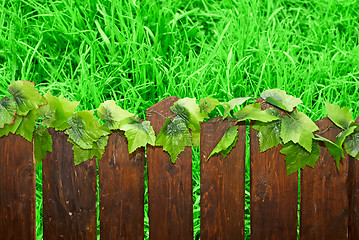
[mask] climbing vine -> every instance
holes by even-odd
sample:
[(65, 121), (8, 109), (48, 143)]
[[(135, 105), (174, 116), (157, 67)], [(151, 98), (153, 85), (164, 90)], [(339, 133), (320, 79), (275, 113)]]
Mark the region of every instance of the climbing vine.
[[(186, 146), (200, 146), (200, 138), (201, 124), (213, 110), (220, 106), (224, 109), (223, 120), (227, 119), (231, 111), (238, 107), (239, 111), (233, 113), (234, 120), (238, 122), (249, 120), (255, 121), (252, 127), (257, 130), (260, 146), (260, 153), (279, 145), (283, 146), (280, 152), (285, 155), (287, 173), (291, 174), (308, 165), (314, 167), (320, 155), (319, 142), (323, 142), (339, 168), (340, 159), (345, 157), (344, 150), (352, 157), (359, 159), (359, 123), (355, 123), (347, 107), (341, 108), (336, 105), (325, 103), (328, 117), (341, 131), (336, 137), (334, 142), (320, 135), (318, 126), (307, 116), (295, 108), (303, 102), (298, 98), (286, 94), (283, 90), (275, 89), (264, 91), (261, 95), (261, 101), (255, 101), (255, 98), (247, 97), (236, 98), (224, 103), (209, 97), (201, 99), (198, 105), (195, 98), (186, 98), (178, 100), (170, 109), (174, 115), (167, 118), (157, 137), (149, 121), (143, 121), (133, 114), (123, 109), (112, 100), (102, 103), (96, 111), (75, 111), (79, 103), (69, 101), (61, 96), (57, 97), (48, 92), (43, 97), (35, 88), (34, 83), (26, 81), (17, 81), (11, 83), (8, 88), (9, 96), (0, 99), (0, 137), (6, 136), (10, 133), (20, 135), (29, 141), (34, 141), (34, 154), (36, 162), (40, 163), (46, 154), (52, 151), (52, 139), (48, 129), (52, 128), (56, 131), (62, 131), (68, 135), (68, 141), (73, 144), (74, 157), (75, 165), (95, 157), (101, 159), (108, 141), (110, 131), (123, 131), (128, 141), (128, 152), (132, 153), (137, 149), (146, 145), (161, 146), (170, 156), (173, 163)], [(238, 141), (238, 126), (233, 126), (228, 128), (222, 138), (209, 156), (207, 162), (213, 155), (222, 154), (224, 159)], [(262, 104), (269, 104), (274, 107), (263, 110)]]

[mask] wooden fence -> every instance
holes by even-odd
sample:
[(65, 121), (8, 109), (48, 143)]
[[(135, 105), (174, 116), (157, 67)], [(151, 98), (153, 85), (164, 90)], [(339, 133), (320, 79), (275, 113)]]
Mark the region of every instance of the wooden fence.
[[(73, 162), (72, 146), (64, 133), (51, 131), (53, 142), (53, 152), (47, 154), (43, 162), (43, 231), (44, 239), (95, 240), (97, 235), (97, 192), (96, 188), (97, 168), (96, 158), (75, 166)], [(321, 156), (314, 169), (308, 167), (300, 172), (300, 239), (359, 239), (359, 161), (347, 156), (341, 163), (339, 172), (334, 161), (325, 148), (321, 145)], [(246, 130), (244, 123), (239, 123), (239, 139), (235, 147), (224, 160), (221, 155), (212, 157), (210, 161), (206, 162), (207, 157), (218, 142), (228, 126), (228, 121), (223, 122), (216, 118), (202, 124), (200, 159), (201, 183), (201, 239), (244, 239), (245, 142)], [(126, 137), (117, 133), (111, 133), (104, 156), (99, 162), (100, 233), (101, 239), (144, 239), (144, 194), (145, 152), (143, 148), (129, 155)], [(260, 154), (257, 131), (250, 129), (250, 181), (251, 239), (297, 239), (298, 209), (298, 174), (287, 176), (284, 156), (279, 153), (280, 146)], [(169, 155), (159, 147), (150, 147), (147, 150), (149, 218), (150, 239), (159, 240), (193, 239), (192, 162), (192, 152), (189, 146), (180, 154), (176, 163), (172, 165)], [(11, 135), (0, 139), (0, 239), (35, 239), (35, 171), (32, 144), (18, 136)], [(164, 115), (170, 115), (169, 107), (176, 101), (177, 97), (170, 97), (148, 109), (148, 117), (157, 135), (165, 119), (158, 114), (149, 114), (155, 111)], [(333, 124), (326, 118), (316, 122), (321, 130)], [(339, 129), (331, 128), (325, 132), (325, 137), (333, 140)]]

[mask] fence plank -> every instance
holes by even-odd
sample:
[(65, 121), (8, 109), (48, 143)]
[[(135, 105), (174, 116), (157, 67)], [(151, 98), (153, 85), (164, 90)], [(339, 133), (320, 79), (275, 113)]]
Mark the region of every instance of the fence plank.
[[(349, 229), (348, 227), (349, 233), (349, 240), (355, 240), (359, 239), (359, 161), (356, 159), (350, 156), (349, 161)], [(356, 121), (357, 122), (359, 122), (359, 115)]]
[[(192, 152), (190, 147), (186, 147), (184, 152), (179, 155), (175, 164), (172, 164), (168, 153), (164, 152), (162, 147), (155, 147), (149, 146), (147, 151), (148, 157), (148, 188), (149, 210), (149, 228), (150, 239), (155, 240), (169, 239), (173, 240), (182, 239), (193, 239), (193, 213), (192, 190)], [(157, 135), (166, 120), (163, 116), (170, 116), (174, 114), (170, 110), (170, 106), (179, 99), (176, 97), (169, 97), (147, 109), (147, 119), (150, 120)]]
[[(259, 145), (259, 141), (257, 136), (258, 132), (251, 127), (250, 134), (251, 143), (250, 146), (250, 157), (251, 167), (250, 171), (251, 187), (250, 195), (251, 227), (251, 240), (276, 239), (297, 239), (297, 215), (298, 193), (298, 174), (294, 173), (288, 176), (286, 171), (285, 156), (280, 154), (281, 146), (275, 147), (260, 154)], [(262, 110), (273, 106), (269, 104), (263, 104), (262, 100)]]
[(208, 157), (228, 128), (235, 125), (235, 122), (221, 121), (221, 118), (215, 118), (202, 124), (201, 143), (201, 154), (200, 152), (201, 163), (201, 239), (226, 239), (230, 240), (235, 239), (244, 239), (244, 197), (245, 185), (244, 181), (245, 175), (245, 150), (246, 128), (244, 123), (239, 124), (239, 132), (238, 141), (236, 145), (225, 159), (220, 155), (214, 156), (207, 162)]
[[(314, 168), (307, 167), (301, 171), (301, 198), (300, 221), (300, 239), (304, 240), (307, 239), (336, 239), (340, 240), (347, 239), (348, 231), (348, 197), (347, 193), (348, 181), (348, 158), (342, 159), (339, 172), (335, 162), (324, 145), (321, 145), (321, 155), (317, 163)], [(335, 127), (331, 127), (321, 135), (333, 141), (340, 130)], [(322, 132), (330, 126), (334, 124), (327, 118), (315, 122)]]
[(144, 148), (138, 149), (133, 153), (129, 155), (127, 141), (125, 137), (121, 134), (116, 132), (111, 134), (104, 154), (101, 160), (99, 160), (99, 184), (100, 206), (100, 233), (101, 239), (113, 240), (122, 239), (144, 239), (144, 183), (145, 155)]
[(96, 173), (97, 167), (95, 158), (74, 166), (74, 161), (72, 148), (72, 144), (67, 141), (67, 136), (62, 132), (56, 132), (52, 129), (49, 130), (53, 141), (53, 152), (47, 154), (43, 161), (43, 217), (44, 239), (89, 240), (96, 239), (97, 235), (96, 221), (97, 211)]
[(1, 190), (0, 195), (0, 238), (5, 240), (26, 239), (32, 240), (35, 239), (36, 230), (35, 229), (35, 166), (33, 156), (33, 147), (31, 142), (29, 142), (20, 136), (9, 134), (9, 136), (0, 138), (0, 186)]

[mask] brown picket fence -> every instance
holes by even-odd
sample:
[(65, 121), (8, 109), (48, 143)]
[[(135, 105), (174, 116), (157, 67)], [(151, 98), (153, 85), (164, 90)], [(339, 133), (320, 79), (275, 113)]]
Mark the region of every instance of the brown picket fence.
[[(314, 169), (308, 167), (300, 171), (300, 185), (296, 174), (287, 175), (284, 156), (279, 153), (280, 146), (260, 154), (257, 131), (250, 129), (250, 193), (251, 239), (297, 239), (298, 217), (300, 229), (299, 239), (346, 239), (355, 240), (359, 239), (359, 161), (347, 156), (341, 162), (339, 171), (326, 149), (322, 145), (320, 158)], [(92, 240), (97, 239), (97, 191), (96, 187), (97, 169), (96, 159), (89, 160), (74, 167), (72, 147), (64, 133), (50, 130), (53, 141), (53, 152), (47, 154), (42, 164), (43, 180), (43, 239)], [(229, 155), (224, 160), (221, 155), (212, 157), (207, 163), (207, 158), (228, 127), (237, 123), (216, 118), (202, 123), (200, 155), (201, 197), (201, 228), (200, 233), (201, 239), (244, 239), (244, 213), (246, 126), (239, 122), (239, 140)], [(112, 133), (103, 158), (98, 162), (99, 172), (100, 236), (104, 240), (121, 239), (144, 239), (145, 148), (139, 149), (132, 154), (128, 154), (126, 137), (118, 133)], [(147, 172), (148, 176), (149, 228), (150, 239), (159, 240), (193, 239), (192, 161), (192, 152), (189, 146), (180, 154), (175, 164), (171, 163), (169, 155), (159, 147), (148, 146), (147, 151)], [(0, 240), (35, 239), (35, 170), (32, 144), (18, 136), (11, 135), (0, 139)], [(165, 120), (161, 115), (171, 115), (169, 108), (179, 98), (169, 97), (148, 109), (147, 117), (151, 122), (157, 135)], [(321, 130), (327, 129), (332, 122), (326, 118), (316, 122)], [(339, 130), (331, 127), (323, 136), (333, 140)], [(300, 198), (300, 216), (298, 216), (298, 188), (299, 184)]]

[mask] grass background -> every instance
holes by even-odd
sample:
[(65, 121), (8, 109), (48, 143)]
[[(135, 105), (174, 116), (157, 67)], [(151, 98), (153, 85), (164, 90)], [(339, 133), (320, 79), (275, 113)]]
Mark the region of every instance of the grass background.
[[(316, 121), (325, 116), (324, 101), (349, 107), (354, 116), (359, 115), (358, 101), (359, 97), (359, 2), (355, 0), (260, 0), (161, 0), (124, 1), (118, 0), (0, 0), (0, 96), (5, 95), (9, 82), (22, 79), (35, 82), (41, 94), (49, 90), (56, 95), (62, 94), (70, 100), (82, 101), (78, 109), (96, 109), (100, 103), (108, 99), (114, 99), (122, 107), (144, 118), (146, 109), (166, 97), (171, 96), (200, 98), (211, 96), (223, 101), (242, 96), (258, 96), (264, 90), (272, 88), (284, 89), (288, 93), (301, 98), (304, 103), (298, 108)], [(195, 238), (199, 239), (199, 150), (193, 149), (193, 189)], [(42, 240), (42, 219), (41, 166), (37, 166), (37, 237)], [(246, 221), (245, 234), (249, 236), (249, 169), (246, 169)], [(145, 233), (148, 237), (148, 216), (145, 220)]]

